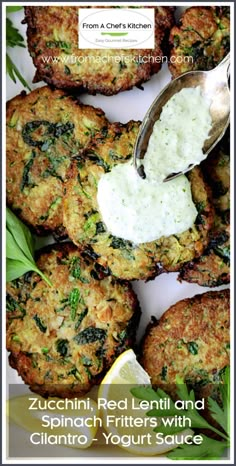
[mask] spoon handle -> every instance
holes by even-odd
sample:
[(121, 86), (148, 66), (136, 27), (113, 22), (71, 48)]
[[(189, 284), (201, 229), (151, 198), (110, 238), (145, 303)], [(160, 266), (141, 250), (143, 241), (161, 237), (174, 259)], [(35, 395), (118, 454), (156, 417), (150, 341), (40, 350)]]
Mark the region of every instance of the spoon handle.
[(227, 79), (228, 80), (230, 68), (230, 51), (217, 66), (213, 69), (208, 72), (211, 73), (220, 71), (223, 75), (223, 73), (226, 75)]

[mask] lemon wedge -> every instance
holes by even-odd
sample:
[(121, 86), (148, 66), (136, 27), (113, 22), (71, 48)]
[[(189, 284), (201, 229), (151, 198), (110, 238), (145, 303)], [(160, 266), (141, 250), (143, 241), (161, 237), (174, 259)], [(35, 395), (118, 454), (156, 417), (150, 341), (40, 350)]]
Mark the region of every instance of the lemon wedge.
[(147, 409), (142, 409), (137, 399), (132, 396), (130, 390), (133, 386), (142, 385), (146, 385), (151, 386), (150, 378), (138, 362), (135, 353), (130, 349), (121, 354), (114, 363), (102, 381), (98, 391), (98, 404), (100, 408), (100, 412), (103, 422), (103, 426), (107, 434), (106, 441), (122, 448), (136, 456), (149, 456), (160, 455), (173, 449), (178, 446), (177, 442), (184, 441), (185, 436), (194, 434), (191, 429), (186, 429), (180, 433), (175, 434), (175, 438), (176, 442), (170, 443), (165, 442), (165, 438), (163, 438), (163, 443), (157, 443), (156, 434), (153, 430), (159, 423), (158, 419), (146, 416)]
[[(99, 422), (94, 421), (95, 418), (99, 418), (99, 413), (97, 404), (92, 398), (78, 398), (79, 409), (74, 409), (70, 406), (62, 409), (61, 403), (65, 401), (58, 398), (49, 398), (46, 400), (35, 394), (30, 394), (11, 398), (7, 401), (6, 410), (9, 421), (13, 422), (19, 426), (35, 435), (35, 441), (41, 442), (44, 435), (53, 436), (62, 437), (62, 444), (69, 447), (85, 449), (91, 445), (97, 433)], [(53, 400), (53, 410), (48, 408), (42, 409), (29, 409), (32, 404), (32, 398), (37, 400), (34, 405), (44, 407), (45, 403), (49, 403), (47, 406), (50, 406), (50, 399)], [(65, 437), (70, 439), (69, 443), (64, 443)], [(51, 428), (51, 422), (53, 422), (53, 428)]]

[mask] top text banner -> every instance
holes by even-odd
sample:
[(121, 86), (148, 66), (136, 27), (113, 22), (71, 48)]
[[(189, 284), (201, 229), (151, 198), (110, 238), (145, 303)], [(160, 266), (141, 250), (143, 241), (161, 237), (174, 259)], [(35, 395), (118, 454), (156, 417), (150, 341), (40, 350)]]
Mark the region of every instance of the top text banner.
[(154, 8), (81, 8), (79, 11), (79, 49), (153, 49), (155, 45), (155, 31)]

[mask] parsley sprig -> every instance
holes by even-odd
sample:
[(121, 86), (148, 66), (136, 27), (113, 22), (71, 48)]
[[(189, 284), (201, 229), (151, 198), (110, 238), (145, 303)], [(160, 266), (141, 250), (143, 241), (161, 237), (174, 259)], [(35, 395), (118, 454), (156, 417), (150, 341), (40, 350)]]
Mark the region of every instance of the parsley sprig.
[[(9, 18), (6, 18), (6, 46), (12, 48), (17, 46), (25, 48), (24, 39), (19, 32), (18, 28), (15, 28), (12, 22)], [(27, 82), (21, 74), (19, 70), (13, 62), (9, 54), (6, 52), (6, 71), (15, 84), (18, 78), (23, 86), (27, 88), (30, 92), (31, 90)], [(23, 7), (7, 7), (7, 12), (9, 13), (17, 11)]]
[[(159, 418), (167, 416), (176, 416), (188, 417), (191, 421), (191, 428), (196, 428), (202, 430), (208, 429), (222, 437), (223, 440), (216, 440), (202, 434), (203, 442), (199, 445), (190, 445), (182, 444), (167, 455), (167, 457), (174, 460), (199, 459), (220, 459), (225, 449), (230, 446), (229, 418), (230, 408), (230, 373), (228, 365), (221, 378), (222, 382), (218, 386), (221, 397), (222, 408), (211, 396), (207, 397), (207, 405), (212, 418), (216, 421), (223, 431), (218, 429), (209, 423), (206, 419), (201, 416), (196, 408), (180, 410), (176, 409), (174, 401), (160, 388), (156, 390), (150, 387), (136, 387), (131, 389), (131, 393), (138, 399), (150, 401), (154, 400), (159, 401), (162, 399), (169, 399), (169, 409), (153, 409), (147, 412), (146, 415)], [(179, 400), (190, 400), (195, 403), (195, 395), (193, 390), (189, 391), (187, 386), (181, 378), (177, 376), (176, 381), (176, 390)], [(160, 425), (154, 429), (154, 432), (160, 432), (166, 435), (172, 435), (185, 429), (185, 427), (180, 427)]]

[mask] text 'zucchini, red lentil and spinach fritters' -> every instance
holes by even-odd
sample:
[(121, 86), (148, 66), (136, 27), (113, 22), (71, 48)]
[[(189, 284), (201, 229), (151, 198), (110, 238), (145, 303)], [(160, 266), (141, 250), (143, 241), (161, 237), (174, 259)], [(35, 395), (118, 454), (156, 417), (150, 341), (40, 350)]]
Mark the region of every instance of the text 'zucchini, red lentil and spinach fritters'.
[(152, 278), (164, 271), (177, 271), (185, 263), (200, 255), (208, 243), (208, 233), (213, 220), (212, 208), (207, 187), (202, 178), (201, 170), (197, 167), (189, 173), (193, 200), (199, 213), (193, 226), (181, 234), (164, 237), (152, 242), (137, 245), (132, 242), (113, 236), (108, 232), (100, 214), (97, 199), (97, 185), (102, 175), (110, 170), (119, 163), (124, 163), (132, 157), (133, 148), (138, 132), (140, 123), (131, 121), (126, 124), (114, 123), (109, 125), (107, 131), (96, 135), (94, 143), (90, 145), (84, 156), (76, 159), (72, 164), (68, 174), (68, 180), (65, 186), (65, 195), (63, 201), (63, 222), (70, 238), (77, 246), (89, 252), (96, 261), (104, 267), (109, 269), (112, 274), (119, 278), (131, 280)]
[[(134, 86), (138, 86), (150, 79), (152, 75), (160, 70), (163, 50), (168, 43), (167, 35), (174, 22), (174, 7), (155, 6), (155, 49), (111, 49), (107, 48), (93, 49), (79, 49), (78, 29), (79, 25), (79, 11), (82, 7), (68, 6), (30, 6), (25, 8), (25, 21), (28, 25), (27, 29), (28, 47), (37, 71), (35, 81), (43, 80), (59, 88), (84, 89), (92, 94), (99, 93), (107, 95), (112, 95), (122, 91), (130, 89)], [(114, 9), (113, 14), (115, 23), (116, 10)]]
[(98, 383), (120, 353), (135, 344), (135, 334), (140, 315), (140, 308), (136, 297), (129, 283), (118, 281), (111, 276), (106, 277), (104, 270), (87, 257), (83, 257), (74, 245), (66, 243), (49, 248), (40, 254), (37, 264), (52, 282), (52, 286), (47, 285), (36, 273), (29, 273), (7, 284), (7, 348), (10, 353), (9, 361), (30, 388), (43, 396), (71, 397), (85, 393), (94, 385)]
[(54, 231), (58, 233), (62, 231), (62, 201), (66, 172), (70, 164), (72, 157), (83, 151), (97, 131), (108, 125), (103, 110), (79, 103), (76, 99), (67, 96), (65, 92), (58, 90), (52, 90), (46, 86), (35, 90), (28, 94), (23, 93), (10, 100), (7, 104), (6, 129), (6, 146), (7, 150), (6, 163), (6, 191), (7, 203), (11, 209), (17, 213), (21, 219), (34, 229), (38, 233), (46, 233)]

